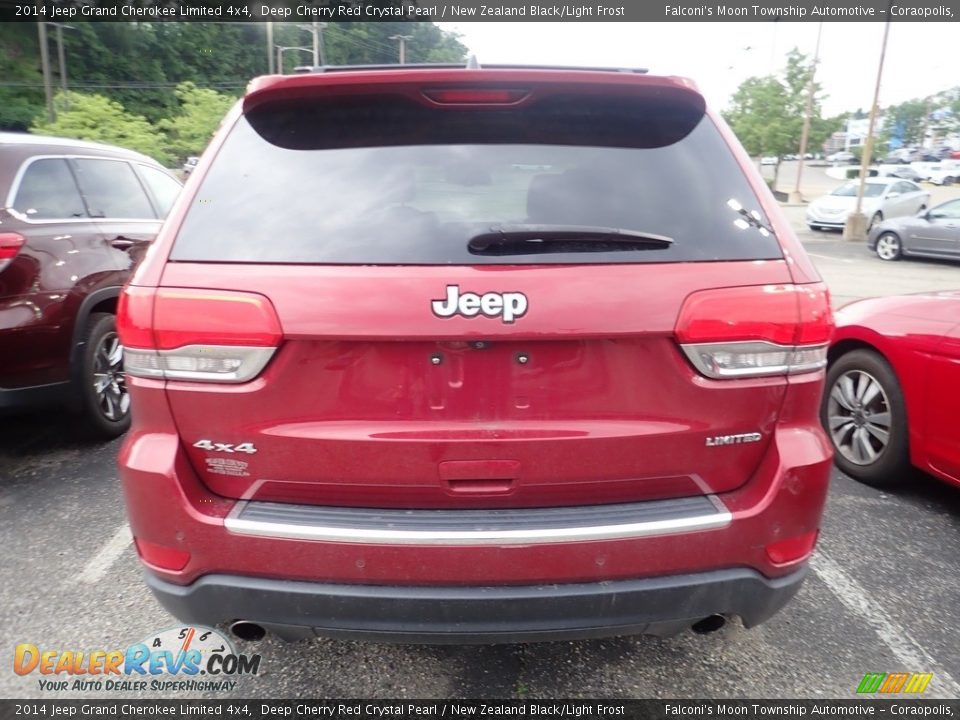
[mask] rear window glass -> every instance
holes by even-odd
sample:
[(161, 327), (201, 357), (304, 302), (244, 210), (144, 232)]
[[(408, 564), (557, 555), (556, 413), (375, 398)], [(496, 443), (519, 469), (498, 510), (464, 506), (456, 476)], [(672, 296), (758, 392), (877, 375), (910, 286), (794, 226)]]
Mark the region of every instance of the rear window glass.
[[(522, 108), (428, 108), (406, 99), (351, 100), (348, 104), (317, 100), (269, 104), (239, 119), (201, 184), (178, 235), (171, 258), (182, 261), (347, 264), (476, 264), (661, 262), (780, 258), (782, 253), (743, 174), (709, 117), (690, 103), (594, 98), (553, 98)], [(579, 242), (576, 227), (627, 230), (634, 234), (668, 237), (673, 243), (614, 242), (595, 232)], [(531, 227), (504, 252), (478, 253), (471, 238)], [(561, 242), (539, 240), (535, 229), (570, 230)]]

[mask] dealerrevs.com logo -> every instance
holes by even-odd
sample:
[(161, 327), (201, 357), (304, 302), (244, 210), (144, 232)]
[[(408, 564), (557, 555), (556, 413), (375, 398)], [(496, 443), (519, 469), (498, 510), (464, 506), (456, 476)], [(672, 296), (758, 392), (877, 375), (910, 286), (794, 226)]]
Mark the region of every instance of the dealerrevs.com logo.
[(40, 690), (53, 692), (72, 691), (232, 691), (238, 684), (237, 676), (257, 675), (262, 656), (238, 654), (230, 641), (216, 630), (200, 626), (168, 628), (122, 650), (67, 650), (42, 648), (30, 643), (17, 644), (14, 655), (14, 672), (22, 676), (36, 676)]

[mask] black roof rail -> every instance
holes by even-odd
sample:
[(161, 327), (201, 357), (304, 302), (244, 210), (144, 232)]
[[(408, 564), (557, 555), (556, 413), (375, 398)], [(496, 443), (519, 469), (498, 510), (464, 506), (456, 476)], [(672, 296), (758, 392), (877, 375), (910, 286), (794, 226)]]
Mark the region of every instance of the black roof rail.
[(457, 69), (504, 69), (543, 70), (613, 72), (644, 74), (648, 73), (647, 68), (595, 67), (548, 65), (516, 64), (502, 64), (470, 65), (462, 63), (424, 63), (420, 64), (387, 64), (300, 66), (295, 68), (295, 73), (304, 74), (358, 71)]

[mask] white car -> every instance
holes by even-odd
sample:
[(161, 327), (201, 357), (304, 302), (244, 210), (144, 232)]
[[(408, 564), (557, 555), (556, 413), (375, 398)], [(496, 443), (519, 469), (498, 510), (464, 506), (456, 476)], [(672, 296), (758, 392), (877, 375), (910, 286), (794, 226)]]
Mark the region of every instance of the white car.
[(760, 164), (763, 166), (774, 166), (778, 164), (778, 158), (775, 156), (767, 156), (761, 158)]
[[(868, 219), (868, 228), (887, 218), (912, 215), (929, 207), (930, 193), (911, 181), (890, 177), (870, 177), (865, 179), (864, 195), (861, 210)], [(853, 180), (838, 187), (829, 194), (814, 200), (807, 208), (806, 221), (811, 230), (843, 229), (848, 216), (855, 210), (859, 180)]]
[(943, 163), (931, 166), (928, 171), (926, 179), (930, 182), (937, 185), (950, 185), (956, 182), (960, 181), (960, 161), (944, 161)]
[(837, 163), (853, 163), (857, 162), (857, 158), (852, 152), (846, 151), (841, 151), (828, 155), (826, 159), (830, 162)]

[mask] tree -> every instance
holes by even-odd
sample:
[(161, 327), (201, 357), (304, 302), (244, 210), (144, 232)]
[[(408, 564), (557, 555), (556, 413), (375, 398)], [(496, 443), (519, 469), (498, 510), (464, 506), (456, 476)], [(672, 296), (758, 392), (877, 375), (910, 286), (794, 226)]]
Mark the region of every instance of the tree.
[(163, 136), (142, 116), (128, 113), (121, 104), (99, 95), (70, 92), (65, 96), (61, 93), (56, 96), (57, 120), (49, 124), (42, 116), (35, 119), (31, 128), (32, 132), (112, 144), (138, 151), (166, 164), (170, 163), (172, 159), (166, 149)]
[[(774, 76), (749, 78), (741, 84), (732, 99), (732, 108), (723, 115), (749, 154), (755, 156), (774, 155), (778, 157), (792, 151), (799, 146), (799, 133), (793, 117), (786, 110), (790, 103), (786, 87)], [(774, 171), (774, 187), (779, 169), (779, 162)]]
[[(182, 104), (175, 91), (180, 83), (190, 81), (198, 87), (230, 94), (241, 94), (251, 78), (268, 72), (268, 57), (276, 52), (268, 49), (265, 23), (193, 22), (79, 22), (63, 36), (69, 86), (75, 91), (95, 93), (123, 105), (130, 113), (142, 116), (152, 123), (176, 115)], [(324, 36), (328, 64), (397, 63), (398, 47), (392, 35), (412, 35), (407, 44), (408, 62), (458, 62), (464, 60), (467, 51), (456, 36), (429, 22), (328, 23)], [(38, 38), (35, 22), (0, 23), (0, 129), (26, 130), (44, 107), (43, 80), (40, 70)], [(274, 44), (282, 46), (311, 46), (311, 35), (298, 23), (274, 23)], [(55, 45), (52, 41), (54, 85), (59, 84)], [(310, 55), (300, 52), (296, 64), (308, 64)], [(292, 67), (293, 52), (287, 54), (288, 67)]]
[[(812, 69), (808, 57), (794, 48), (787, 54), (787, 63), (781, 76), (751, 77), (744, 81), (733, 96), (730, 109), (723, 114), (747, 151), (754, 156), (781, 156), (799, 151)], [(813, 86), (813, 99), (808, 147), (818, 147), (836, 128), (834, 122), (822, 120), (820, 106), (820, 85), (815, 82)], [(778, 176), (779, 161), (774, 171), (774, 187)]]
[(191, 155), (199, 155), (207, 145), (236, 98), (212, 90), (198, 88), (193, 82), (184, 82), (177, 86), (176, 95), (181, 104), (180, 113), (173, 118), (160, 120), (156, 125), (166, 136), (168, 150), (180, 161)]
[[(0, 23), (0, 129), (26, 130), (35, 116), (43, 109), (44, 99), (36, 30), (32, 23)], [(23, 32), (24, 28), (31, 29), (32, 33)]]

